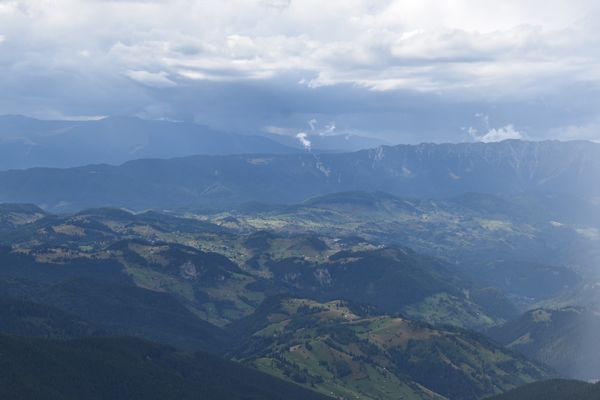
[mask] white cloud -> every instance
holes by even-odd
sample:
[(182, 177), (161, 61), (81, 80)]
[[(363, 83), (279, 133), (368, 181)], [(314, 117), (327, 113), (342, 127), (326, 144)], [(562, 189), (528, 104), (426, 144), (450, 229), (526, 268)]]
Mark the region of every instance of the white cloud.
[(524, 139), (522, 133), (515, 129), (513, 125), (509, 124), (503, 127), (491, 129), (484, 134), (480, 136), (477, 135), (475, 131), (471, 128), (470, 133), (474, 135), (474, 140), (485, 143), (498, 142), (505, 140), (514, 139)]
[[(15, 4), (8, 2), (0, 16), (0, 24), (23, 38), (15, 58), (33, 50), (44, 51), (58, 63), (72, 61), (64, 55), (77, 46), (87, 48), (118, 69), (137, 71), (164, 71), (172, 76), (204, 80), (266, 79), (294, 70), (306, 71), (313, 75), (311, 82), (313, 87), (348, 82), (379, 90), (406, 88), (427, 91), (494, 86), (506, 92), (505, 83), (510, 80), (541, 79), (575, 69), (582, 80), (588, 77), (591, 64), (598, 61), (595, 54), (582, 54), (581, 50), (596, 42), (595, 32), (584, 21), (594, 7), (592, 0), (504, 1), (501, 7), (489, 0), (463, 0), (445, 1), (421, 0), (341, 0), (292, 2), (285, 0), (235, 0), (224, 2), (197, 2), (189, 0), (161, 1), (96, 1), (60, 0), (53, 2), (26, 0)], [(173, 82), (163, 75), (147, 76), (141, 80), (149, 84), (172, 86)]]
[(312, 145), (311, 141), (308, 139), (308, 135), (304, 132), (301, 132), (297, 134), (296, 137), (305, 149), (310, 150)]

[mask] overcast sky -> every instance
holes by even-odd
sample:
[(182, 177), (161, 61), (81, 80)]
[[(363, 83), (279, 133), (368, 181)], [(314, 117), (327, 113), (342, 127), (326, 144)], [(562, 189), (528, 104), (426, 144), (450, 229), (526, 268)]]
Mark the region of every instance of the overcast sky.
[(400, 0), (224, 0), (122, 1), (48, 0), (0, 1), (0, 114), (22, 114), (45, 118), (87, 118), (109, 115), (133, 115), (154, 119), (192, 120), (221, 129), (250, 133), (264, 131), (293, 135), (300, 131), (352, 133), (383, 138), (393, 143), (490, 140), (507, 138), (600, 140), (600, 2), (592, 0)]

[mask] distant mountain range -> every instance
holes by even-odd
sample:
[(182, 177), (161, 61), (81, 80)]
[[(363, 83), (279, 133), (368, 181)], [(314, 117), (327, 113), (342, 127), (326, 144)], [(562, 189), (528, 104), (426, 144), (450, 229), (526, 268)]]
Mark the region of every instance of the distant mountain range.
[[(136, 209), (157, 208), (205, 207), (221, 208), (253, 201), (268, 203), (295, 203), (317, 195), (350, 190), (385, 191), (395, 195), (432, 198), (452, 196), (470, 192), (489, 193), (510, 193), (565, 194), (590, 198), (600, 197), (600, 186), (596, 178), (600, 175), (600, 144), (582, 141), (562, 142), (554, 141), (532, 142), (510, 140), (498, 143), (433, 144), (386, 146), (350, 153), (324, 154), (307, 154), (195, 156), (165, 160), (147, 159), (128, 162), (119, 166), (97, 165), (63, 169), (38, 168), (26, 170), (0, 172), (0, 202), (24, 202), (35, 203), (51, 210), (73, 210), (87, 207), (116, 206)], [(98, 123), (110, 123), (114, 120), (105, 120)]]
[(348, 152), (371, 148), (389, 144), (381, 139), (365, 137), (352, 134), (322, 134), (311, 132), (301, 133), (302, 137), (288, 135), (276, 134), (264, 134), (264, 136), (269, 138), (290, 148), (305, 149), (309, 148), (314, 151), (321, 152)]
[(110, 164), (120, 164), (130, 160), (144, 158), (166, 158), (187, 156), (195, 154), (291, 153), (298, 151), (265, 137), (221, 132), (198, 124), (178, 122), (144, 120), (133, 117), (110, 117), (98, 120), (82, 121), (54, 121), (38, 120), (21, 116), (1, 116), (0, 121), (0, 170), (39, 167), (70, 167), (101, 163)]
[[(145, 120), (133, 117), (118, 116), (86, 121), (41, 120), (15, 115), (0, 116), (0, 170), (40, 167), (56, 167), (60, 168), (80, 166), (91, 164), (108, 164), (117, 165), (135, 159), (180, 157), (200, 154), (217, 155), (259, 153), (264, 154), (286, 154), (307, 152), (306, 146), (295, 136), (269, 134), (260, 132), (253, 134), (241, 134), (218, 131), (196, 123), (153, 120)], [(311, 152), (329, 152), (352, 151), (374, 147), (385, 143), (380, 140), (352, 135), (324, 135), (307, 135)]]

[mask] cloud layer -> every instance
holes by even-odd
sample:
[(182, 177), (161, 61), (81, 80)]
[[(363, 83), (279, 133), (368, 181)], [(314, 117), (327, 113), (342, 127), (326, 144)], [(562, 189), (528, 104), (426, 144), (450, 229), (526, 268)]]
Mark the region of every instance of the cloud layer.
[(193, 119), (222, 129), (256, 131), (268, 126), (293, 131), (314, 118), (334, 122), (338, 131), (380, 136), (396, 141), (471, 140), (462, 128), (478, 123), (477, 114), (490, 115), (492, 137), (507, 135), (508, 127), (531, 138), (568, 138), (596, 123), (595, 111), (598, 101), (600, 30), (595, 22), (600, 15), (600, 6), (592, 0), (503, 1), (477, 0), (287, 0), (161, 1), (42, 0), (0, 1), (0, 113), (23, 113), (44, 117), (75, 117), (83, 115), (132, 114), (153, 118)]

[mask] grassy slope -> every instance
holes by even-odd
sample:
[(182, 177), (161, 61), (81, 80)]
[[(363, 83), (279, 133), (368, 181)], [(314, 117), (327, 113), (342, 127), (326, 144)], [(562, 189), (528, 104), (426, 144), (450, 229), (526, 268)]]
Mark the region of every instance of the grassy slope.
[[(554, 209), (546, 209), (548, 199), (504, 199), (490, 195), (472, 194), (445, 200), (425, 200), (400, 198), (383, 193), (350, 192), (327, 195), (309, 200), (297, 206), (273, 208), (269, 210), (242, 210), (209, 216), (213, 222), (235, 229), (270, 229), (281, 232), (315, 232), (325, 236), (340, 238), (359, 235), (373, 242), (400, 244), (414, 249), (419, 252), (434, 255), (454, 262), (459, 261), (473, 277), (524, 298), (543, 299), (556, 294), (566, 287), (576, 285), (577, 277), (573, 272), (561, 267), (562, 264), (585, 264), (591, 259), (600, 257), (596, 250), (599, 237), (586, 236), (585, 232), (596, 232), (594, 222), (561, 214)], [(542, 282), (544, 290), (539, 289)]]
[(335, 301), (320, 303), (310, 300), (284, 298), (270, 300), (252, 317), (238, 323), (235, 329), (249, 336), (232, 355), (271, 374), (316, 388), (323, 393), (362, 399), (398, 399), (401, 395), (408, 399), (431, 399), (445, 397), (456, 399), (474, 399), (500, 392), (543, 377), (546, 373), (541, 367), (496, 346), (482, 337), (454, 329), (440, 329), (393, 316), (372, 315), (372, 310), (354, 307), (344, 302)]
[(529, 311), (519, 318), (508, 323), (503, 326), (491, 329), (488, 334), (496, 340), (510, 348), (520, 352), (531, 358), (536, 359), (554, 368), (561, 376), (579, 379), (594, 380), (600, 378), (600, 345), (597, 339), (597, 334), (600, 330), (600, 316), (597, 312), (580, 307), (568, 307), (554, 310), (550, 309), (537, 309)]
[[(324, 299), (328, 293), (335, 297), (376, 304), (388, 312), (400, 311), (432, 323), (447, 323), (470, 328), (483, 328), (503, 322), (514, 313), (509, 303), (496, 293), (474, 287), (449, 266), (407, 251), (384, 251), (366, 242), (338, 241), (306, 233), (290, 235), (281, 235), (265, 232), (237, 235), (209, 223), (154, 213), (132, 214), (121, 210), (99, 209), (64, 217), (49, 216), (23, 226), (0, 239), (12, 243), (19, 255), (6, 251), (1, 254), (6, 264), (15, 264), (12, 270), (4, 268), (4, 274), (27, 279), (61, 280), (75, 273), (84, 278), (118, 280), (123, 283), (131, 281), (138, 286), (155, 291), (168, 293), (201, 318), (220, 326), (250, 314), (263, 299), (265, 289), (272, 293), (285, 292)], [(48, 264), (42, 268), (47, 277), (40, 276), (39, 264)]]

